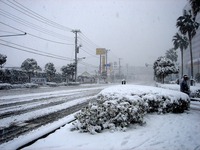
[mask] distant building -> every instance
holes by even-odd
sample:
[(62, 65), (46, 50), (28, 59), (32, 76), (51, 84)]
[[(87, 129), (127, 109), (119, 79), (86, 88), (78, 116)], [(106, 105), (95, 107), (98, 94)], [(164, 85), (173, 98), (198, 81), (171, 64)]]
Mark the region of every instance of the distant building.
[(95, 77), (90, 74), (86, 71), (84, 72), (80, 75), (78, 77), (78, 81), (82, 83), (94, 83), (95, 81)]
[[(195, 78), (195, 75), (198, 73), (200, 73), (200, 26), (197, 31), (195, 36), (193, 37), (192, 42), (193, 59), (193, 65), (194, 77), (192, 78)], [(184, 52), (184, 58), (183, 56), (184, 62), (184, 74), (189, 74), (187, 75), (191, 76), (191, 67), (190, 54), (189, 45), (188, 47)], [(189, 3), (184, 7), (184, 10), (191, 10), (191, 7)], [(200, 13), (198, 13), (196, 17), (196, 22), (200, 23)]]

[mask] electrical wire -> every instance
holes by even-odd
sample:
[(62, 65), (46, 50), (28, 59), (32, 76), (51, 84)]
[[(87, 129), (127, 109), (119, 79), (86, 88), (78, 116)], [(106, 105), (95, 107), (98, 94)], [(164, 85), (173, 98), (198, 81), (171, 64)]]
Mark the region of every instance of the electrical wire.
[[(51, 56), (44, 54), (39, 53), (31, 51), (16, 47), (1, 43), (0, 44), (1, 45), (12, 48), (17, 50), (26, 52), (38, 55), (52, 58), (66, 61), (71, 61), (74, 59), (67, 60), (69, 59), (56, 57), (55, 56)], [(79, 62), (79, 64), (81, 64), (85, 66), (89, 66), (94, 68), (98, 68), (98, 66), (96, 66), (83, 62)]]
[(96, 44), (91, 40), (83, 33), (81, 31), (81, 33), (83, 36), (84, 37), (89, 41), (90, 41), (90, 43), (94, 45), (96, 47), (101, 47)]
[(16, 33), (8, 31), (0, 30), (0, 32), (5, 33), (16, 34)]
[[(31, 17), (31, 18), (50, 26), (61, 30), (70, 31), (71, 33), (72, 29), (69, 28), (54, 22), (38, 14), (24, 6), (18, 2), (14, 0), (12, 2), (9, 0), (3, 2), (2, 0), (1, 1), (1, 2), (14, 9), (18, 11), (27, 16)], [(24, 25), (36, 30), (52, 36), (52, 34), (54, 34), (53, 37), (55, 37), (55, 35), (52, 31), (41, 28), (41, 27), (19, 18), (16, 16), (4, 11), (3, 16), (6, 17), (6, 15), (9, 16), (9, 19), (13, 19), (17, 22)], [(48, 53), (44, 53), (44, 52), (34, 49), (26, 47), (16, 44), (12, 43), (12, 44), (26, 48), (31, 49), (29, 50), (34, 50), (34, 52), (31, 51), (30, 53), (34, 53), (35, 54), (39, 52), (41, 52), (45, 54), (37, 54), (40, 55), (44, 56), (48, 55), (47, 57), (55, 57), (58, 59), (65, 59), (63, 58), (65, 57), (61, 58), (62, 56), (55, 55)], [(81, 40), (85, 43), (90, 47), (94, 47), (92, 49), (95, 48), (100, 47), (88, 38), (85, 34), (81, 33), (82, 37)], [(26, 33), (29, 35), (43, 40), (60, 44), (70, 45), (74, 45), (75, 44), (71, 44), (60, 42), (55, 41), (40, 37), (30, 33)], [(20, 50), (28, 52), (28, 51), (23, 49), (8, 45), (0, 43), (2, 45), (6, 46)], [(83, 51), (92, 56), (98, 58), (97, 56), (92, 54), (85, 50), (86, 49), (81, 48)], [(95, 66), (85, 63), (81, 62), (81, 64), (97, 68), (97, 66)], [(57, 37), (58, 37), (61, 39), (62, 39), (63, 35), (59, 34), (56, 33)], [(91, 49), (89, 47), (83, 46), (85, 47), (89, 50)], [(50, 55), (54, 55), (52, 56), (48, 56)], [(10, 5), (11, 3), (13, 5)], [(10, 4), (8, 4), (9, 2)], [(22, 30), (21, 32), (23, 32)], [(72, 58), (71, 60), (73, 60)], [(57, 58), (58, 57), (60, 58)]]
[(7, 24), (2, 22), (0, 22), (0, 24), (2, 24), (16, 30), (22, 32), (23, 33), (27, 33), (27, 35), (33, 36), (33, 37), (41, 39), (47, 41), (59, 44), (70, 45), (75, 45), (73, 44), (72, 44), (60, 42), (53, 40), (48, 39), (41, 37), (38, 36), (27, 32), (25, 32), (21, 30)]
[(85, 66), (89, 66), (94, 68), (98, 68), (98, 66), (93, 65), (83, 62), (79, 62), (79, 64), (81, 64)]
[(14, 0), (13, 1), (17, 4), (15, 4), (12, 2), (11, 2), (8, 0), (8, 1), (14, 5), (19, 8), (23, 10), (28, 13), (29, 13), (34, 16), (38, 18), (39, 18), (47, 23), (47, 22), (53, 26), (58, 28), (62, 30), (70, 31), (71, 33), (72, 29), (71, 28), (64, 26), (53, 21), (44, 17), (37, 13), (26, 7), (20, 3)]
[(1, 45), (15, 49), (22, 51), (23, 51), (34, 54), (42, 56), (44, 56), (57, 59), (61, 60), (70, 61), (67, 59), (58, 58), (56, 57), (47, 55), (34, 52), (27, 50), (25, 50), (21, 48), (19, 48), (5, 44), (0, 43), (0, 45)]
[[(19, 50), (35, 54), (48, 57), (59, 59), (63, 60), (67, 60), (69, 61), (73, 60), (73, 59), (66, 57), (61, 56), (54, 54), (46, 52), (45, 52), (35, 49), (28, 47), (23, 46), (18, 44), (3, 40), (0, 39), (0, 41), (2, 41), (6, 43), (8, 43), (13, 45), (15, 46), (11, 46), (7, 44), (4, 44), (0, 43), (1, 45), (13, 48)], [(19, 46), (21, 48), (18, 48)], [(17, 45), (18, 47), (16, 47)]]
[(14, 19), (14, 21), (19, 23), (23, 25), (38, 31), (51, 36), (55, 37), (55, 36), (60, 39), (65, 40), (68, 38), (69, 39), (73, 40), (73, 38), (69, 37), (63, 35), (47, 29), (43, 28), (40, 26), (29, 22), (14, 15), (8, 12), (1, 9), (0, 10), (0, 15), (1, 15), (13, 21)]
[(92, 54), (88, 52), (84, 49), (81, 47), (81, 51), (82, 50), (86, 53), (96, 58), (99, 58), (97, 56)]

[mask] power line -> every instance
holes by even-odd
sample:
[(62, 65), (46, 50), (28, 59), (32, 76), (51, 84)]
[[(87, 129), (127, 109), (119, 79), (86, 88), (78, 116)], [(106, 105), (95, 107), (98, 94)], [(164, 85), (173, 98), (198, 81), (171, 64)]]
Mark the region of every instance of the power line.
[(27, 33), (27, 34), (36, 38), (37, 38), (47, 41), (59, 44), (68, 45), (75, 45), (73, 44), (65, 43), (52, 40), (51, 40), (37, 36), (33, 34), (29, 33)]
[[(46, 53), (41, 51), (30, 48), (28, 49), (32, 49), (30, 50), (28, 50), (20, 48), (13, 46), (8, 45), (6, 44), (0, 43), (0, 45), (1, 45), (12, 48), (17, 50), (26, 52), (42, 56), (53, 58), (66, 61), (73, 61), (73, 59), (65, 57), (59, 56), (60, 55), (55, 55), (50, 53)], [(89, 66), (94, 68), (98, 68), (98, 66), (93, 65), (83, 62), (79, 62), (79, 64), (81, 64), (85, 66)], [(7, 42), (11, 44), (13, 44), (19, 46), (20, 46), (20, 45), (10, 42), (2, 40), (0, 40), (0, 41)], [(40, 52), (44, 53), (45, 54), (37, 53)], [(23, 46), (20, 47), (29, 48)], [(30, 51), (33, 50), (35, 51)], [(51, 55), (53, 56), (50, 56)]]
[(34, 52), (26, 50), (12, 46), (5, 44), (0, 43), (0, 45), (1, 45), (15, 49), (22, 51), (23, 51), (34, 54), (42, 56), (44, 56), (57, 59), (62, 60), (68, 61), (70, 60), (59, 58), (56, 57), (43, 54), (41, 54)]
[(82, 50), (88, 54), (96, 58), (100, 58), (98, 57), (97, 56), (92, 54), (88, 52), (82, 48), (80, 49)]
[[(11, 46), (6, 44), (0, 43), (1, 45), (13, 48), (18, 50), (27, 52), (43, 56), (54, 58), (63, 60), (67, 60), (69, 61), (73, 60), (73, 59), (65, 57), (50, 53), (41, 51), (39, 50), (27, 47), (17, 44), (7, 41), (3, 40), (0, 39), (0, 41), (2, 41), (6, 43), (13, 44), (11, 45), (15, 45), (16, 46)], [(20, 47), (22, 48), (17, 48)], [(16, 47), (17, 46), (19, 47)]]
[(25, 32), (21, 30), (11, 26), (5, 23), (1, 22), (0, 23), (2, 24), (16, 30), (21, 32), (24, 33), (25, 33)]
[[(0, 32), (4, 33), (15, 34), (16, 34), (16, 33), (8, 31), (0, 30)], [(0, 21), (0, 23), (1, 23), (1, 22)]]
[(79, 64), (81, 64), (85, 66), (89, 66), (94, 68), (98, 68), (98, 66), (96, 66), (83, 62), (79, 62)]
[(14, 21), (19, 23), (23, 25), (38, 31), (51, 36), (59, 38), (63, 40), (67, 40), (65, 39), (67, 38), (71, 40), (73, 39), (70, 37), (65, 36), (61, 34), (57, 33), (47, 29), (43, 28), (40, 26), (29, 22), (14, 15), (8, 12), (1, 9), (0, 10), (0, 15), (1, 15), (7, 18), (13, 20), (11, 21), (15, 20)]
[(86, 34), (80, 33), (89, 41), (96, 47), (101, 47), (96, 44), (85, 35)]
[(53, 26), (54, 26), (61, 29), (62, 30), (71, 31), (72, 29), (68, 27), (64, 26), (53, 21), (44, 17), (28, 8), (18, 2), (14, 0), (13, 1), (17, 4), (15, 4), (12, 2), (11, 2), (8, 0), (9, 2), (21, 9), (33, 15), (34, 16), (38, 17), (36, 18), (40, 18), (40, 19), (45, 21), (46, 24), (47, 22)]
[(0, 22), (0, 24), (2, 24), (16, 30), (22, 32), (23, 33), (27, 33), (27, 35), (33, 36), (33, 37), (41, 39), (47, 41), (59, 44), (70, 45), (75, 45), (73, 44), (66, 43), (55, 41), (56, 40), (51, 40), (46, 38), (40, 37), (36, 35), (29, 33), (23, 31), (14, 27), (2, 22)]
[(85, 37), (82, 36), (78, 38), (82, 41), (80, 42), (83, 42), (91, 47), (96, 48), (98, 46), (96, 46), (90, 42), (83, 38)]

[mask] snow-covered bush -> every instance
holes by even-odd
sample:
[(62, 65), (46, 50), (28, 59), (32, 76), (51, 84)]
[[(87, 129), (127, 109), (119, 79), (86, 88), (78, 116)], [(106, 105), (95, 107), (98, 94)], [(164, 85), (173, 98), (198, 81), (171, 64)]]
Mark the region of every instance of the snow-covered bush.
[(7, 83), (0, 83), (0, 90), (7, 90), (12, 88), (12, 85)]
[(59, 85), (57, 83), (53, 82), (46, 82), (46, 86), (47, 85), (51, 87), (57, 87)]
[(0, 90), (17, 89), (15, 88), (38, 88), (38, 84), (31, 83), (21, 84), (14, 84), (4, 83), (0, 83)]
[(20, 88), (24, 88), (24, 84), (12, 84), (12, 88), (15, 89)]
[(62, 82), (57, 84), (59, 85), (57, 86), (68, 86), (68, 83), (66, 82)]
[(80, 82), (68, 82), (68, 85), (80, 85)]
[(193, 97), (200, 98), (200, 89), (196, 89), (198, 90), (195, 90), (195, 92), (191, 93), (191, 97)]
[(143, 118), (146, 113), (149, 112), (167, 113), (168, 112), (182, 112), (187, 109), (188, 109), (190, 102), (188, 95), (180, 92), (160, 88), (143, 86), (134, 85), (134, 86), (127, 85), (125, 86), (117, 86), (105, 89), (97, 97), (97, 101), (89, 103), (89, 105), (81, 110), (80, 112), (75, 115), (76, 120), (73, 124), (73, 128), (81, 131), (82, 132), (89, 132), (93, 134), (97, 132), (101, 132), (101, 130), (106, 129), (112, 129), (110, 130), (120, 129), (125, 130), (130, 124), (137, 123), (142, 124), (144, 122)]
[(183, 111), (189, 108), (189, 103), (190, 105), (189, 98), (188, 100), (180, 99), (182, 98), (178, 99), (171, 99), (170, 97), (166, 96), (158, 95), (156, 94), (152, 96), (153, 95), (149, 96), (148, 94), (146, 95), (144, 95), (143, 98), (148, 104), (148, 110), (146, 111), (151, 112), (158, 112), (159, 114), (162, 113), (170, 113), (168, 112), (180, 113), (185, 112)]
[(27, 83), (22, 85), (26, 88), (38, 88), (38, 84), (31, 83)]
[(97, 132), (101, 132), (101, 130), (106, 129), (116, 130), (117, 129), (124, 130), (131, 124), (136, 123), (143, 124), (143, 116), (145, 115), (146, 111), (146, 104), (139, 96), (135, 96), (134, 99), (128, 99), (124, 97), (120, 99), (115, 100), (113, 99), (109, 99), (109, 100), (103, 95), (99, 95), (96, 102), (90, 103), (87, 107), (83, 108), (80, 112), (75, 115), (75, 117), (77, 120), (74, 124), (74, 129), (78, 129), (83, 132), (89, 132), (93, 134)]

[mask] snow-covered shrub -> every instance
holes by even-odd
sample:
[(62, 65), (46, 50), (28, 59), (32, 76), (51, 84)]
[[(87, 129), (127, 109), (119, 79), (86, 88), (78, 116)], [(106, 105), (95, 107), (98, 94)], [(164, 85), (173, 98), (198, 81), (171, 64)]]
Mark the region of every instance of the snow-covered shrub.
[(68, 83), (66, 82), (62, 82), (57, 84), (59, 85), (57, 86), (68, 86)]
[(7, 90), (12, 88), (12, 85), (7, 83), (0, 83), (0, 90)]
[(82, 132), (89, 132), (93, 134), (97, 132), (101, 132), (101, 130), (105, 129), (109, 129), (113, 130), (117, 129), (121, 129), (123, 130), (131, 124), (136, 123), (143, 123), (143, 119), (144, 115), (148, 112), (155, 112), (162, 113), (173, 112), (180, 113), (189, 108), (190, 101), (188, 95), (184, 93), (178, 91), (174, 91), (160, 88), (143, 86), (134, 85), (134, 86), (127, 85), (125, 86), (117, 86), (103, 90), (97, 97), (97, 101), (89, 103), (89, 105), (81, 110), (80, 112), (75, 115), (76, 120), (73, 124), (74, 129), (80, 130)]
[(130, 124), (137, 123), (142, 124), (144, 123), (143, 118), (146, 112), (146, 104), (139, 96), (135, 96), (134, 99), (128, 99), (124, 97), (120, 99), (115, 100), (115, 99), (108, 99), (102, 95), (99, 95), (96, 102), (90, 103), (87, 107), (83, 108), (80, 112), (75, 115), (76, 120), (77, 119), (74, 123), (74, 129), (78, 129), (82, 132), (89, 132), (93, 134), (97, 132), (101, 132), (101, 130), (106, 129), (117, 130), (115, 129), (125, 130)]
[(193, 97), (200, 98), (200, 89), (198, 89), (193, 92), (191, 92), (191, 97)]
[(38, 84), (31, 83), (27, 83), (23, 85), (25, 88), (38, 88)]
[(68, 82), (68, 85), (80, 85), (80, 82)]
[(143, 98), (148, 104), (148, 112), (158, 112), (159, 114), (162, 113), (170, 113), (168, 112), (180, 113), (184, 112), (184, 110), (188, 109), (190, 104), (189, 99), (186, 100), (181, 98), (177, 99), (173, 99), (167, 96), (163, 96), (158, 94), (153, 95), (151, 94), (146, 94), (148, 95), (144, 95)]
[(57, 83), (53, 82), (46, 82), (46, 86), (47, 85), (51, 87), (57, 87), (59, 85)]
[(15, 89), (20, 88), (24, 88), (24, 84), (12, 84), (12, 88)]

